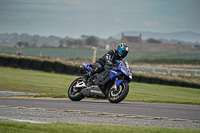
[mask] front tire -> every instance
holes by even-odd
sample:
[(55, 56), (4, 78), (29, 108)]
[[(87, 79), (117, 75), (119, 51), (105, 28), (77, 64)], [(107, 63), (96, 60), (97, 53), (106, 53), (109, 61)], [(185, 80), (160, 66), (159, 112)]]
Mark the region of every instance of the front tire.
[(122, 82), (117, 88), (117, 90), (111, 89), (109, 90), (108, 95), (108, 99), (110, 103), (118, 103), (122, 101), (123, 99), (124, 101), (124, 99), (127, 95), (129, 91), (129, 86), (127, 82)]
[(80, 78), (78, 78), (72, 82), (68, 90), (68, 96), (70, 100), (74, 101), (78, 101), (82, 100), (85, 96), (80, 92), (81, 90), (81, 88), (76, 89), (75, 87), (74, 87), (77, 83), (82, 81), (82, 80), (81, 76)]

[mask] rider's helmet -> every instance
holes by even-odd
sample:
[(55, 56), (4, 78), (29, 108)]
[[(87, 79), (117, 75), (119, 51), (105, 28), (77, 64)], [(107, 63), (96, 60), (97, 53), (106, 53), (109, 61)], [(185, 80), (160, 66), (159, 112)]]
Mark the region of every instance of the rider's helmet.
[(127, 45), (123, 43), (121, 43), (117, 46), (116, 50), (117, 48), (118, 54), (119, 56), (123, 58), (125, 58), (127, 55), (129, 51), (129, 49)]

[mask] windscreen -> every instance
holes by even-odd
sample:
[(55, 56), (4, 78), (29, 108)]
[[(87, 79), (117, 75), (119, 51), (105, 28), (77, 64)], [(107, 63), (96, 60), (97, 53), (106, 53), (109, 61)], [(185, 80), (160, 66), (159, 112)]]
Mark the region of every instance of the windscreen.
[(129, 65), (127, 61), (126, 60), (122, 60), (122, 62), (128, 71), (130, 72)]

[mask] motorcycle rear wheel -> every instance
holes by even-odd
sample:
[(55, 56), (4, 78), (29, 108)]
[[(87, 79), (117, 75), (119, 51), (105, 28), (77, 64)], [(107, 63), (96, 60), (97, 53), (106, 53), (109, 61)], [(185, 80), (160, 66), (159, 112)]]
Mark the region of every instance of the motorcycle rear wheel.
[(115, 89), (110, 89), (108, 93), (108, 99), (110, 103), (118, 103), (122, 101), (123, 99), (124, 101), (124, 99), (127, 95), (129, 91), (129, 86), (127, 82), (123, 82), (117, 87), (117, 91), (113, 90)]
[(77, 89), (74, 87), (77, 83), (78, 82), (82, 81), (82, 80), (81, 76), (80, 78), (78, 78), (72, 82), (68, 90), (68, 96), (70, 100), (74, 101), (78, 101), (82, 100), (85, 96), (79, 91), (81, 91), (79, 87), (79, 89)]

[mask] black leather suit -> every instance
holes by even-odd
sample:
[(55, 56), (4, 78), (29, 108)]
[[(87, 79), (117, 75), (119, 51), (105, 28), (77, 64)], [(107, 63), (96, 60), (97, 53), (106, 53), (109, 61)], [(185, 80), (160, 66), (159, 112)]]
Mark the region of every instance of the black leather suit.
[(103, 71), (103, 69), (104, 65), (108, 64), (108, 65), (110, 64), (111, 65), (115, 63), (115, 60), (122, 60), (122, 58), (118, 55), (117, 50), (113, 49), (112, 49), (109, 51), (95, 62), (92, 66), (94, 68), (87, 74), (85, 75), (87, 76), (91, 76), (95, 74), (95, 73), (99, 73)]

